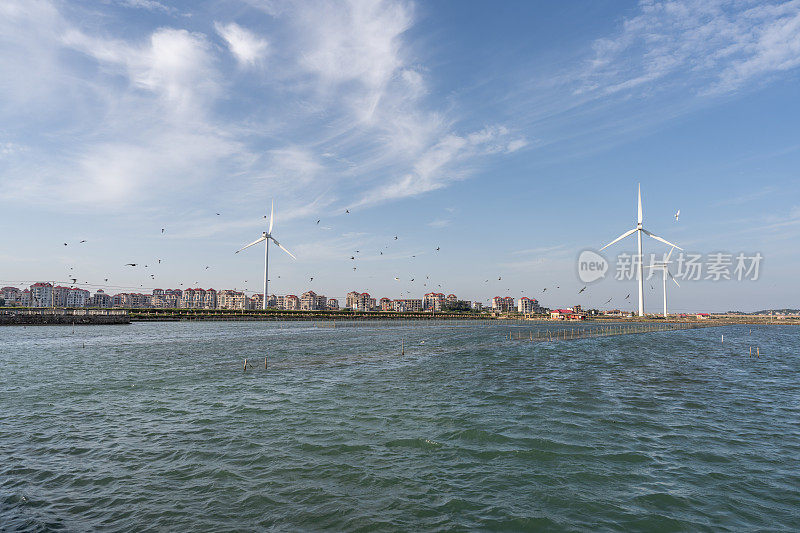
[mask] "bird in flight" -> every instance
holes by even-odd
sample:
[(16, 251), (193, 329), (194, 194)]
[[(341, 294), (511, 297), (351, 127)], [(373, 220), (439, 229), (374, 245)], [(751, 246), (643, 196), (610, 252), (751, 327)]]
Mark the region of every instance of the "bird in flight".
[(162, 235), (165, 231), (165, 228), (162, 228), (161, 231)]
[(108, 280), (108, 278), (105, 278), (104, 281), (107, 282)]
[(77, 279), (75, 278), (71, 278), (73, 284), (76, 284), (77, 283)]
[(546, 292), (547, 288), (544, 288), (542, 292), (544, 292), (542, 293)]
[(66, 243), (62, 243), (65, 245), (63, 246), (68, 246), (68, 244)]
[(383, 255), (383, 253), (381, 250), (380, 255)]
[(678, 221), (680, 213), (680, 209), (674, 214), (676, 222)]
[(349, 214), (350, 213), (349, 209), (346, 209), (346, 214)]
[(413, 282), (414, 280), (414, 278), (410, 278), (412, 279), (409, 281)]
[(585, 285), (583, 288), (579, 290), (578, 294), (582, 294), (580, 293), (584, 292), (587, 287)]
[(216, 213), (217, 216), (220, 216), (220, 213)]
[(498, 281), (502, 279), (502, 277), (498, 277)]
[(397, 281), (399, 281), (399, 277), (397, 277), (393, 278)]
[(82, 240), (78, 243), (83, 243), (88, 242), (86, 240)]
[(209, 266), (206, 266), (205, 269), (208, 270), (209, 268)]
[(358, 267), (353, 267), (354, 272), (357, 268)]
[(310, 280), (312, 283), (314, 278), (312, 277), (311, 277)]
[(320, 223), (321, 219), (318, 219), (316, 222), (317, 225)]
[(124, 266), (129, 266), (134, 267), (138, 265), (135, 263), (129, 263)]
[(630, 297), (630, 293), (626, 296), (625, 300), (629, 299)]
[(440, 247), (438, 246), (437, 245), (436, 251), (440, 251)]
[(609, 298), (605, 303), (607, 304), (612, 301), (613, 297), (611, 298)]
[(352, 257), (349, 259), (354, 260), (355, 259), (354, 256), (350, 256)]
[(161, 263), (161, 259), (158, 259), (158, 263), (160, 264)]
[(394, 236), (394, 240), (398, 240), (398, 236)]

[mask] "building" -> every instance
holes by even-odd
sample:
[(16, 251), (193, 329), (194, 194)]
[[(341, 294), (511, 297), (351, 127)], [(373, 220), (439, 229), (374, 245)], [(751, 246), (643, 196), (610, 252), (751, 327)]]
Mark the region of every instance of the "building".
[(393, 301), (393, 307), (394, 311), (401, 312), (419, 312), (423, 310), (423, 299), (397, 299)]
[(390, 311), (394, 310), (393, 301), (388, 298), (384, 297), (380, 299), (379, 303), (379, 307), (381, 311)]
[(187, 289), (182, 293), (180, 303), (180, 308), (199, 309), (215, 309), (217, 306), (217, 293), (213, 288), (206, 290), (199, 288)]
[(339, 310), (339, 304), (337, 299), (331, 298), (327, 300), (327, 308), (330, 310)]
[(441, 293), (430, 292), (424, 295), (422, 300), (423, 304), (423, 309), (426, 311), (440, 311), (445, 303), (446, 299), (445, 295)]
[(309, 311), (322, 310), (326, 309), (327, 305), (327, 298), (323, 295), (318, 295), (313, 291), (307, 291), (301, 295), (300, 302), (300, 309)]
[(112, 299), (110, 295), (106, 294), (102, 289), (98, 289), (92, 297), (90, 305), (97, 308), (104, 308), (111, 307), (112, 303)]
[(31, 290), (25, 288), (20, 295), (19, 305), (23, 307), (30, 307), (32, 302)]
[(584, 313), (578, 312), (572, 309), (554, 309), (556, 310), (551, 310), (550, 315), (551, 319), (558, 320), (586, 320), (586, 316)]
[(371, 298), (370, 294), (365, 292), (360, 294), (358, 291), (352, 291), (346, 295), (346, 307), (352, 310), (363, 311), (370, 311), (374, 310), (376, 306), (376, 302), (375, 298)]
[(483, 307), (483, 306), (482, 302), (477, 301), (473, 301), (475, 302), (472, 302), (472, 309), (475, 311), (482, 311)]
[(456, 295), (452, 294), (448, 294), (450, 295), (447, 295), (445, 301), (448, 306), (454, 306), (458, 303), (458, 299)]
[(53, 307), (53, 285), (49, 283), (39, 282), (30, 286), (30, 307)]
[[(278, 306), (278, 300), (275, 294), (271, 294), (267, 299), (267, 308), (277, 308)], [(259, 298), (260, 305), (263, 301), (263, 296), (258, 294)]]
[(67, 301), (70, 290), (70, 287), (58, 286), (54, 286), (53, 289), (53, 306), (58, 307), (67, 307), (68, 305)]
[(70, 288), (68, 292), (66, 300), (66, 307), (85, 307), (89, 305), (91, 300), (90, 291), (78, 288)]
[(537, 300), (533, 298), (523, 297), (517, 301), (517, 311), (522, 314), (530, 314), (539, 312), (540, 308)]
[(13, 306), (19, 304), (22, 296), (22, 291), (18, 288), (8, 286), (10, 287), (3, 287), (0, 291), (0, 296), (4, 301), (4, 306)]
[(284, 309), (289, 310), (300, 310), (300, 299), (295, 295), (286, 295), (284, 300), (285, 304)]
[(217, 309), (243, 310), (248, 309), (249, 304), (247, 296), (243, 292), (231, 290), (222, 290), (217, 293)]
[(509, 313), (508, 312), (515, 310), (515, 303), (513, 297), (503, 297), (495, 296), (492, 300), (492, 307), (493, 311)]
[[(250, 309), (263, 309), (263, 301), (264, 297), (263, 294), (257, 293), (259, 294), (253, 294), (250, 298)], [(277, 307), (277, 298), (275, 298), (275, 295), (270, 295), (268, 302), (273, 299), (274, 303), (273, 307)]]

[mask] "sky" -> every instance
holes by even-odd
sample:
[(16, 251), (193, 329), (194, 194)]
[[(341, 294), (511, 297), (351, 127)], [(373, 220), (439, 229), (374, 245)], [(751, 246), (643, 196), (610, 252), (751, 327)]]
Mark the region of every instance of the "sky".
[[(800, 1), (713, 0), (529, 2), (411, 1), (343, 2), (101, 0), (95, 1), (6, 0), (0, 3), (0, 226), (0, 284), (22, 286), (48, 279), (112, 293), (194, 287), (261, 291), (264, 250), (255, 247), (233, 254), (263, 232), (271, 200), (276, 204), (275, 236), (297, 259), (270, 248), (270, 293), (298, 295), (308, 289), (339, 299), (353, 289), (381, 298), (420, 297), (431, 290), (482, 302), (496, 295), (537, 298), (542, 305), (634, 309), (636, 281), (614, 279), (618, 255), (635, 253), (634, 236), (601, 251), (611, 264), (606, 277), (590, 284), (580, 280), (576, 259), (583, 250), (596, 250), (636, 225), (636, 187), (641, 184), (645, 228), (690, 253), (761, 256), (758, 279), (685, 279), (669, 288), (670, 311), (685, 312), (800, 308), (800, 98)], [(645, 282), (646, 311), (662, 309), (660, 273)], [(671, 247), (645, 236), (644, 253), (662, 256)]]

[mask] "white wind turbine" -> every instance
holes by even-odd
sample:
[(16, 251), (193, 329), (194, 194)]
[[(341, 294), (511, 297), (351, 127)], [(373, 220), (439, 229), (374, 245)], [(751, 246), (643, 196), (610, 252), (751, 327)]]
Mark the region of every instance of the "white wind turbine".
[(642, 223), (643, 216), (642, 213), (641, 188), (639, 183), (638, 194), (638, 207), (637, 226), (618, 237), (600, 249), (600, 251), (637, 232), (638, 249), (637, 254), (638, 259), (637, 272), (637, 278), (639, 287), (638, 310), (638, 316), (644, 316), (643, 277), (643, 268), (642, 261), (643, 257), (642, 250), (642, 233), (643, 233), (657, 240), (665, 243), (675, 248), (682, 249), (676, 245), (662, 238), (655, 235), (643, 228)]
[(670, 263), (669, 259), (674, 248), (671, 248), (664, 261), (655, 261), (652, 265), (648, 265), (644, 268), (651, 268), (655, 270), (662, 270), (663, 296), (663, 315), (666, 320), (668, 315), (667, 308), (667, 277), (669, 277), (679, 288), (680, 286), (677, 281), (668, 270), (668, 266)]
[(269, 241), (271, 240), (281, 249), (294, 259), (297, 258), (277, 241), (272, 235), (272, 231), (274, 219), (274, 200), (272, 203), (268, 228), (266, 232), (262, 232), (262, 236), (258, 239), (238, 250), (234, 253), (238, 253), (247, 248), (255, 245), (263, 241), (265, 242), (264, 269), (264, 279), (263, 288), (264, 292), (263, 297), (262, 309), (267, 310), (268, 292), (267, 293), (268, 282), (268, 255)]

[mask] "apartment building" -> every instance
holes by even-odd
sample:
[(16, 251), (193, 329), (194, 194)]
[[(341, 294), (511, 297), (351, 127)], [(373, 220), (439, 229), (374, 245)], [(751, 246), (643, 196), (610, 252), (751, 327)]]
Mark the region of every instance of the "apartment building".
[(301, 295), (300, 302), (300, 309), (309, 311), (318, 310), (325, 310), (327, 307), (327, 298), (323, 295), (318, 295), (313, 291), (307, 291)]
[(539, 312), (540, 308), (537, 300), (533, 298), (523, 297), (517, 301), (517, 311), (522, 314), (529, 314)]
[(426, 294), (425, 294), (422, 300), (423, 304), (423, 309), (426, 311), (441, 311), (443, 306), (446, 301), (446, 296), (442, 293), (431, 292)]
[(423, 310), (423, 299), (397, 299), (393, 301), (393, 310), (399, 312), (419, 312)]
[(492, 310), (500, 312), (510, 312), (515, 310), (515, 302), (513, 297), (503, 297), (495, 296), (492, 300)]
[(90, 307), (103, 308), (111, 307), (112, 303), (112, 299), (110, 295), (106, 294), (102, 289), (98, 289), (91, 298)]
[(86, 307), (90, 302), (91, 294), (90, 296), (90, 291), (84, 289), (76, 288), (70, 288), (67, 295), (66, 300), (66, 307)]
[(327, 301), (327, 309), (330, 310), (339, 310), (339, 304), (337, 299), (333, 298), (329, 298)]
[(231, 290), (222, 290), (217, 293), (217, 308), (221, 309), (244, 310), (249, 308), (249, 299), (243, 292)]
[(53, 286), (51, 283), (39, 282), (30, 286), (30, 307), (53, 307)]

